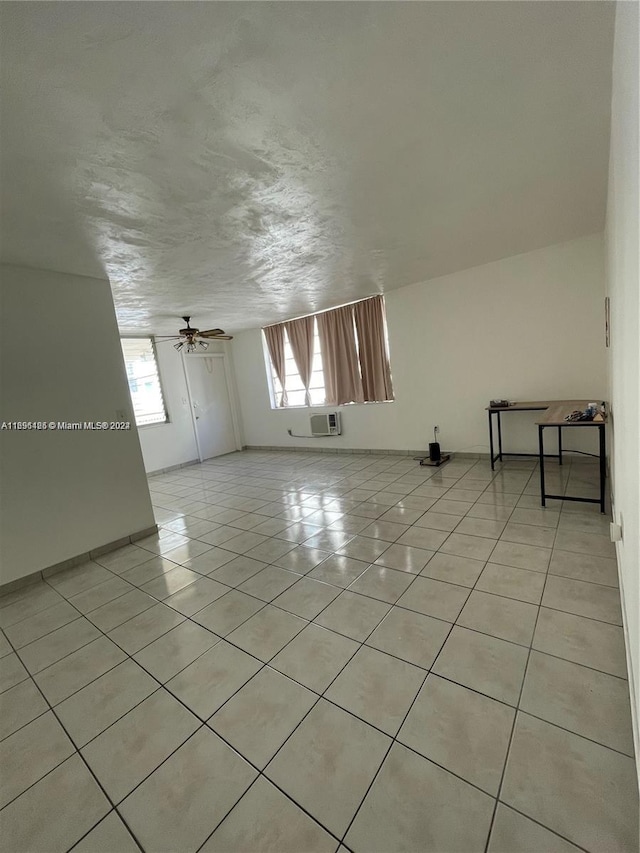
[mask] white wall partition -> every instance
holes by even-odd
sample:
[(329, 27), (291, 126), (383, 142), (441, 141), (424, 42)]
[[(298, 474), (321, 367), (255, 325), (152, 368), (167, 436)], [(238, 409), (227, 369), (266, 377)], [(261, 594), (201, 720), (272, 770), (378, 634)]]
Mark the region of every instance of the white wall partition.
[[(395, 402), (340, 406), (344, 435), (335, 438), (303, 440), (289, 437), (286, 432), (309, 433), (309, 413), (330, 409), (271, 409), (260, 329), (237, 334), (232, 344), (246, 445), (291, 447), (300, 446), (407, 450), (426, 449), (436, 423), (444, 450), (488, 453), (487, 405), (491, 398), (524, 399), (582, 398), (607, 399), (607, 378), (604, 339), (604, 259), (602, 235), (593, 235), (389, 292), (385, 295)], [(535, 413), (514, 413), (504, 418), (505, 450), (536, 451)], [(589, 441), (596, 436), (573, 436), (567, 446), (598, 451)]]
[(1, 378), (0, 422), (131, 422), (131, 430), (3, 430), (0, 434), (0, 485), (2, 506), (0, 516), (0, 583), (11, 581), (147, 528), (155, 523), (126, 378), (109, 281), (33, 269), (2, 265), (0, 272), (2, 310), (0, 314)]
[(639, 143), (639, 118), (638, 4), (622, 2), (617, 4), (613, 76), (612, 121), (608, 206), (607, 212), (608, 290), (611, 303), (611, 338), (610, 359), (612, 411), (614, 422), (613, 465), (614, 519), (623, 525), (623, 540), (617, 546), (633, 714), (636, 757), (640, 754), (640, 497), (640, 372), (639, 191), (638, 159)]

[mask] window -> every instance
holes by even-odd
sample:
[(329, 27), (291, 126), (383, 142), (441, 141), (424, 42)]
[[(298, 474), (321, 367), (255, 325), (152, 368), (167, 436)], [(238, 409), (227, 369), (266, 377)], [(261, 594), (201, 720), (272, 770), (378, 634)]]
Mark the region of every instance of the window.
[(136, 423), (139, 426), (161, 423), (165, 423), (168, 419), (164, 403), (153, 342), (151, 338), (123, 338), (121, 342), (125, 365)]
[[(359, 402), (382, 402), (394, 400), (389, 363), (387, 335), (383, 296), (378, 296), (263, 329), (265, 348), (265, 360), (268, 374), (272, 408), (335, 405)], [(311, 339), (313, 352), (312, 371), (309, 377), (309, 400), (308, 404), (303, 378), (308, 370), (308, 355)], [(301, 359), (299, 372), (290, 340), (290, 333), (297, 342), (297, 353)], [(284, 401), (281, 378), (283, 374), (286, 393)], [(323, 354), (329, 361), (323, 365)]]
[[(284, 344), (286, 375), (286, 387), (288, 399), (287, 406), (305, 406), (305, 388), (296, 366), (288, 336), (285, 329), (284, 338)], [(309, 388), (311, 399), (311, 405), (321, 406), (325, 404), (325, 389), (320, 346), (317, 324), (314, 319), (313, 369)], [(272, 384), (275, 396), (279, 399), (282, 393), (282, 387), (271, 361), (267, 355), (269, 367), (271, 372)]]

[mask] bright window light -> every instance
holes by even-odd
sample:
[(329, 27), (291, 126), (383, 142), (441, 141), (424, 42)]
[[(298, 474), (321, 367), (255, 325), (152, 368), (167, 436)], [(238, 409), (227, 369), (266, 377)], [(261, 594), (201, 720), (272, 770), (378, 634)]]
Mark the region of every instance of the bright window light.
[[(286, 382), (289, 407), (296, 406), (305, 406), (305, 389), (297, 369), (287, 334), (285, 329), (285, 348)], [(325, 402), (325, 389), (319, 338), (317, 329), (317, 325), (314, 320), (314, 345), (313, 368), (310, 385), (311, 404), (323, 406)], [(282, 390), (281, 383), (277, 377), (271, 360), (268, 359), (272, 380), (272, 386), (276, 396), (279, 400)], [(275, 407), (275, 401), (272, 401), (272, 406)]]
[[(287, 402), (286, 407), (305, 407), (305, 389), (294, 360), (293, 355), (285, 326), (284, 333), (284, 347), (286, 374), (285, 379), (287, 395)], [(326, 406), (325, 380), (323, 370), (323, 364), (316, 315), (313, 315), (314, 329), (313, 368), (309, 387), (311, 406)], [(271, 380), (270, 385), (271, 407), (275, 409), (280, 408), (278, 404), (282, 394), (282, 386), (277, 376), (266, 346), (265, 347), (265, 360), (268, 376)], [(356, 328), (354, 328), (356, 343), (356, 347), (359, 353), (359, 342)], [(387, 356), (389, 348), (387, 338), (386, 342)]]
[(137, 426), (165, 423), (168, 419), (163, 397), (160, 381), (154, 346), (151, 338), (123, 338), (121, 342), (125, 365), (136, 422)]

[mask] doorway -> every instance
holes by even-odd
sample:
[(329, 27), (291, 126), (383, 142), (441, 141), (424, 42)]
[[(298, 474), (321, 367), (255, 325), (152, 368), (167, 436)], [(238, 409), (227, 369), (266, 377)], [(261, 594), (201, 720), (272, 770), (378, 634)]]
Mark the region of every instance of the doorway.
[(236, 426), (227, 373), (226, 359), (223, 354), (214, 354), (208, 355), (190, 354), (183, 357), (195, 434), (200, 461), (239, 450)]

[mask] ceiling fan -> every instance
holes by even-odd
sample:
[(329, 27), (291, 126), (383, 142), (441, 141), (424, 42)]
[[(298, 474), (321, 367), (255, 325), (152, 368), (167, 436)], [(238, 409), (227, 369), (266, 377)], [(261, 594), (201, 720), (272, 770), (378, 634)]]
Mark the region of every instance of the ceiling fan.
[(179, 336), (154, 336), (160, 342), (164, 342), (168, 340), (174, 340), (178, 342), (172, 345), (178, 352), (184, 348), (186, 353), (193, 352), (198, 348), (205, 350), (209, 347), (209, 342), (211, 339), (220, 340), (232, 340), (234, 336), (226, 335), (222, 329), (213, 329), (201, 331), (190, 326), (190, 316), (183, 316), (182, 319), (186, 322), (186, 327), (179, 330)]

